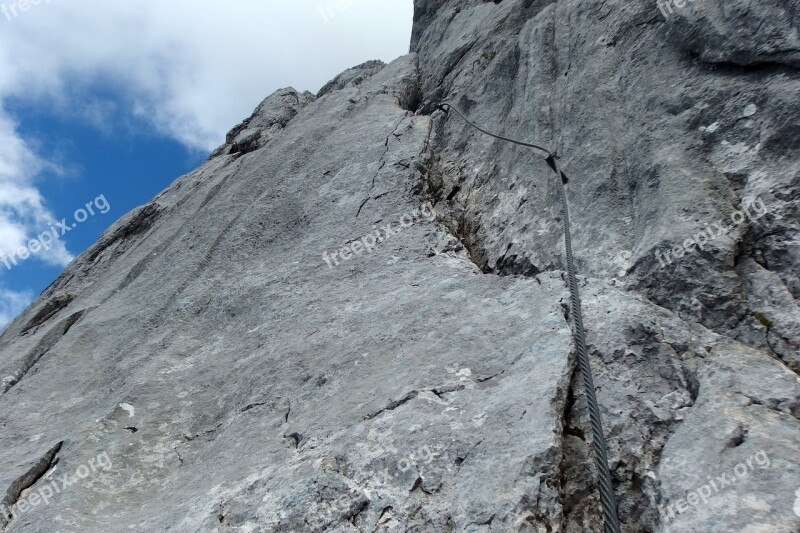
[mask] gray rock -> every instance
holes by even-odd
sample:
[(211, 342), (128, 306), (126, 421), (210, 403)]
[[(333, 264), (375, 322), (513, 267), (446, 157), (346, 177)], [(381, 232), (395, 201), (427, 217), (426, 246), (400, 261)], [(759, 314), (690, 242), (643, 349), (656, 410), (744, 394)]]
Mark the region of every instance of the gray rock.
[(789, 0), (771, 3), (754, 2), (749, 0), (737, 0), (730, 2), (706, 2), (702, 0), (690, 0), (686, 7), (680, 8), (667, 2), (668, 7), (664, 8), (669, 36), (676, 47), (698, 56), (704, 62), (728, 64), (753, 67), (775, 65), (784, 65), (795, 68), (800, 67), (800, 38), (798, 34), (800, 2)]
[(323, 86), (317, 94), (317, 97), (321, 97), (329, 93), (349, 87), (357, 86), (374, 75), (385, 67), (385, 63), (379, 60), (371, 60), (345, 71)]
[[(0, 493), (12, 511), (1, 523), (9, 531), (571, 531), (602, 531), (589, 444), (585, 398), (575, 373), (555, 176), (537, 155), (484, 137), (434, 107), (445, 98), (491, 130), (548, 145), (561, 154), (568, 185), (589, 346), (623, 531), (799, 531), (800, 412), (798, 278), (798, 76), (793, 63), (791, 19), (779, 19), (779, 7), (746, 5), (766, 20), (760, 29), (742, 19), (743, 3), (696, 2), (665, 21), (655, 5), (644, 1), (571, 3), (417, 0), (411, 54), (386, 65), (374, 62), (348, 70), (314, 96), (287, 88), (269, 96), (203, 165), (115, 224), (0, 335), (0, 369), (4, 378), (0, 406)], [(665, 259), (664, 253), (722, 220), (733, 229)], [(706, 13), (719, 13), (712, 31), (704, 29)]]
[(218, 148), (212, 153), (211, 158), (226, 154), (248, 153), (263, 147), (273, 139), (289, 122), (297, 113), (317, 97), (307, 91), (300, 93), (291, 87), (275, 92), (263, 101), (254, 111), (253, 115), (232, 129), (226, 136), (226, 143)]

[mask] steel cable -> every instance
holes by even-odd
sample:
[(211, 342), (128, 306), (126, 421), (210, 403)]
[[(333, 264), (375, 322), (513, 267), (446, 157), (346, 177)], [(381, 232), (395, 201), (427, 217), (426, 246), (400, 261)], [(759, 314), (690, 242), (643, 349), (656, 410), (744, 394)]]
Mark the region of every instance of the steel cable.
[(599, 406), (596, 395), (587, 349), (582, 316), (581, 303), (573, 256), (569, 210), (565, 185), (568, 181), (566, 176), (560, 169), (557, 155), (546, 148), (536, 144), (528, 143), (495, 134), (484, 129), (471, 122), (460, 110), (448, 103), (444, 102), (436, 106), (447, 114), (449, 109), (455, 111), (468, 125), (485, 134), (497, 139), (541, 151), (547, 155), (546, 161), (558, 177), (564, 224), (564, 237), (566, 253), (568, 282), (571, 300), (571, 312), (573, 335), (578, 354), (578, 361), (587, 398), (599, 491), (604, 518), (605, 533), (620, 533), (620, 528), (607, 456), (607, 445), (605, 440)]

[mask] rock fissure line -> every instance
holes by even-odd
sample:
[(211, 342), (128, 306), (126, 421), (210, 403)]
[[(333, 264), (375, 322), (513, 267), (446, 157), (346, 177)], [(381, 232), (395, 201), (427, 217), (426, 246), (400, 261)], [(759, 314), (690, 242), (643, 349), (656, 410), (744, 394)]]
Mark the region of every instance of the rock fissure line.
[(0, 518), (0, 531), (4, 531), (9, 522), (14, 519), (13, 515), (6, 516), (5, 512), (11, 510), (14, 505), (18, 502), (19, 498), (24, 491), (32, 487), (56, 464), (58, 460), (57, 456), (64, 443), (63, 441), (59, 441), (23, 474), (14, 480), (8, 489), (0, 505), (0, 511), (4, 512)]
[(74, 313), (57, 325), (52, 328), (42, 339), (38, 344), (35, 349), (24, 358), (20, 367), (11, 375), (11, 379), (3, 383), (2, 394), (5, 394), (20, 382), (37, 364), (69, 331), (80, 319), (86, 311), (82, 310)]
[(377, 177), (386, 165), (386, 157), (390, 150), (389, 144), (391, 136), (399, 137), (395, 135), (398, 129), (409, 116), (404, 116), (393, 129), (393, 131), (387, 136), (384, 144), (385, 150), (380, 159), (379, 158), (380, 163), (379, 167), (376, 171), (372, 178), (368, 196), (361, 203), (356, 214), (356, 218), (358, 218), (362, 210), (371, 198), (371, 192), (374, 188)]

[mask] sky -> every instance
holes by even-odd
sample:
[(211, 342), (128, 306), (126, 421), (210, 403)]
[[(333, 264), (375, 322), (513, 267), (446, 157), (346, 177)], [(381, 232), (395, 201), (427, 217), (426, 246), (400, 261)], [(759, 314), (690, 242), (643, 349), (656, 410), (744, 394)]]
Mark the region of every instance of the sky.
[(278, 89), (289, 86), (314, 92), (339, 72), (371, 59), (392, 60), (408, 52), (414, 3), (408, 0), (0, 0), (0, 329), (18, 314), (60, 274), (69, 261), (93, 244), (105, 229), (127, 212), (151, 199), (178, 177), (197, 167), (224, 138), (227, 131), (249, 115), (262, 99)]

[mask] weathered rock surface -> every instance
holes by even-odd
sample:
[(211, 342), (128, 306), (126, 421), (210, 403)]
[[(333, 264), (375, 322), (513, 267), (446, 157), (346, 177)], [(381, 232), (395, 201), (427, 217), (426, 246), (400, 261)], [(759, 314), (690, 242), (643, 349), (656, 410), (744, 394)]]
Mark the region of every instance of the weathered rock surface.
[(334, 91), (356, 86), (367, 80), (376, 73), (383, 69), (385, 63), (378, 60), (371, 60), (355, 67), (348, 69), (323, 86), (317, 94), (320, 97)]
[[(537, 155), (493, 141), (434, 108), (444, 98), (492, 130), (549, 145), (561, 154), (569, 192), (590, 349), (610, 450), (610, 462), (624, 531), (800, 532), (797, 493), (800, 488), (800, 311), (798, 307), (798, 95), (796, 5), (702, 0), (676, 10), (666, 20), (651, 2), (417, 1), (411, 54), (388, 65), (372, 61), (343, 73), (315, 95), (284, 88), (266, 99), (201, 167), (122, 219), (74, 263), (0, 338), (0, 494), (10, 511), (0, 522), (8, 531), (602, 531), (581, 391), (574, 371), (556, 182)], [(732, 229), (667, 261), (657, 256), (723, 221)]]

